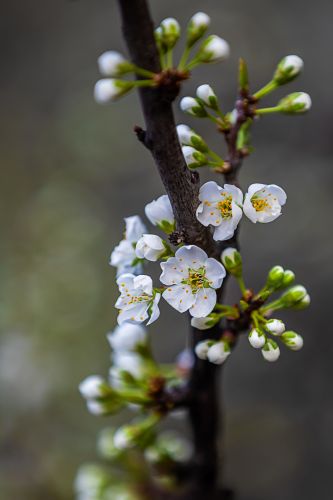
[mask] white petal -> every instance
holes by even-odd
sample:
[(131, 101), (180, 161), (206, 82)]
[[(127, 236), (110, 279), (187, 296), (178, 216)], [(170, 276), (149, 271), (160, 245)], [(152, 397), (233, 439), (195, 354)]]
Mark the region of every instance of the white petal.
[(220, 288), (222, 284), (223, 280), (226, 275), (226, 271), (223, 265), (215, 259), (213, 258), (208, 258), (206, 264), (206, 276), (209, 281), (210, 281), (212, 288)]
[(205, 263), (208, 257), (206, 253), (201, 249), (195, 245), (188, 245), (180, 248), (176, 251), (175, 256), (178, 261), (183, 264), (193, 269), (197, 269), (205, 265)]
[(286, 202), (287, 198), (287, 196), (284, 190), (280, 187), (276, 185), (272, 184), (273, 185), (268, 185), (267, 188), (270, 193), (276, 197), (277, 197), (278, 201), (282, 207)]
[(265, 184), (255, 183), (249, 186), (247, 193), (249, 195), (249, 199), (250, 198), (258, 191), (266, 187), (266, 185)]
[(237, 226), (242, 217), (243, 213), (242, 209), (233, 201), (232, 204), (232, 219), (234, 228), (236, 229)]
[(181, 284), (182, 285), (176, 285), (169, 287), (163, 292), (162, 296), (171, 306), (177, 310), (182, 313), (188, 310), (193, 304), (195, 300), (195, 296), (193, 295), (192, 290), (190, 286)]
[(146, 205), (145, 209), (145, 213), (147, 217), (154, 226), (164, 220), (169, 222), (172, 224), (174, 221), (174, 217), (170, 201), (168, 195), (162, 195), (156, 200), (154, 200), (150, 203)]
[(152, 296), (153, 284), (151, 277), (146, 275), (138, 275), (140, 276), (136, 276), (133, 280), (133, 285), (134, 289), (141, 290), (145, 293)]
[(160, 315), (160, 311), (158, 306), (159, 300), (160, 302), (161, 295), (160, 293), (156, 293), (152, 305), (151, 315), (149, 320), (147, 323), (147, 325), (149, 325), (158, 319)]
[(251, 196), (248, 192), (245, 196), (245, 198), (243, 206), (243, 211), (246, 216), (254, 223), (256, 223), (258, 220), (258, 213), (253, 206), (251, 202)]
[(220, 199), (220, 193), (222, 189), (217, 183), (213, 181), (209, 181), (201, 186), (199, 193), (199, 200), (204, 202), (205, 201), (212, 202), (221, 200)]
[(217, 298), (215, 290), (211, 288), (205, 288), (198, 291), (195, 296), (195, 301), (194, 305), (190, 308), (190, 314), (194, 317), (204, 317), (208, 315), (213, 309), (216, 303)]
[(221, 223), (216, 227), (214, 231), (213, 238), (216, 241), (224, 241), (229, 239), (233, 236), (235, 229), (232, 218), (228, 219), (222, 219)]
[(114, 249), (111, 254), (110, 261), (110, 265), (117, 267), (121, 265), (130, 265), (135, 258), (135, 252), (133, 247), (131, 243), (126, 240), (122, 240)]
[(125, 293), (126, 289), (131, 290), (134, 288), (133, 285), (133, 281), (135, 277), (135, 275), (130, 273), (126, 273), (121, 275), (117, 278), (117, 284), (121, 293)]
[(223, 190), (224, 190), (231, 194), (232, 196), (233, 201), (239, 205), (242, 205), (243, 201), (243, 194), (241, 190), (236, 186), (235, 185), (225, 184), (223, 188)]
[(146, 245), (147, 245), (153, 249), (156, 250), (165, 250), (165, 249), (162, 238), (156, 235), (150, 234), (144, 234), (143, 237), (142, 237)]
[(146, 229), (140, 217), (135, 215), (130, 217), (125, 218), (126, 230), (126, 239), (132, 243), (136, 243), (142, 235), (142, 234), (146, 232)]
[(218, 226), (221, 222), (222, 220), (220, 212), (212, 202), (207, 202), (211, 205), (209, 207), (207, 204), (201, 203), (198, 207), (196, 212), (196, 216), (200, 223), (207, 227), (209, 225)]
[(175, 257), (170, 257), (167, 261), (160, 264), (163, 272), (160, 276), (160, 282), (166, 285), (171, 285), (181, 283), (188, 276), (187, 267)]
[(149, 303), (147, 302), (143, 302), (139, 304), (138, 304), (134, 307), (130, 309), (121, 310), (118, 316), (117, 321), (119, 325), (127, 321), (131, 322), (140, 323), (144, 321), (148, 318), (148, 314), (147, 309), (148, 311)]
[(128, 323), (124, 323), (120, 326), (117, 326), (114, 331), (107, 334), (107, 338), (110, 345), (113, 350), (120, 351), (132, 351), (139, 344), (145, 342), (147, 338), (147, 334), (145, 328), (140, 325)]

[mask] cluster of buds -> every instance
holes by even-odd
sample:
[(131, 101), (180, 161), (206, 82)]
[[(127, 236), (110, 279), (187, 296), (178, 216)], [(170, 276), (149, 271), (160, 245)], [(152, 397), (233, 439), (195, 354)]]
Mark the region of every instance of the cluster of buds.
[(227, 341), (223, 340), (216, 341), (209, 339), (200, 342), (196, 345), (195, 350), (196, 355), (203, 360), (207, 360), (213, 364), (220, 365), (224, 363), (231, 353), (230, 345)]

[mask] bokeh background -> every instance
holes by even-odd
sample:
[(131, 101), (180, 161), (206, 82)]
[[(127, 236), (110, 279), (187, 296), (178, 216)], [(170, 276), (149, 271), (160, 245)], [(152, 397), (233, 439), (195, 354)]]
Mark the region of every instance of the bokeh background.
[[(108, 265), (109, 252), (122, 236), (124, 215), (143, 214), (143, 205), (162, 193), (162, 186), (150, 156), (132, 134), (133, 124), (143, 124), (136, 94), (104, 108), (93, 102), (92, 91), (97, 76), (96, 57), (109, 47), (124, 51), (116, 2), (111, 0), (49, 1), (45, 0), (1, 2), (0, 158), (1, 164), (0, 201), (1, 238), (0, 245), (0, 398), (0, 498), (6, 500), (56, 500), (73, 498), (72, 481), (79, 463), (95, 458), (95, 434), (106, 423), (88, 414), (76, 388), (80, 380), (90, 373), (107, 373), (110, 352), (104, 334), (116, 324), (113, 306), (116, 295), (113, 270)], [(191, 95), (198, 84), (209, 82), (214, 86), (226, 110), (232, 107), (236, 89), (237, 60), (240, 55), (248, 61), (253, 91), (268, 81), (280, 57), (294, 52), (304, 58), (306, 66), (302, 77), (267, 100), (268, 105), (289, 91), (305, 90), (314, 98), (311, 113), (303, 117), (269, 116), (256, 125), (253, 136), (255, 151), (242, 170), (241, 182), (244, 187), (253, 182), (274, 182), (286, 188), (289, 198), (283, 217), (271, 225), (252, 225), (247, 219), (242, 223), (241, 240), (248, 284), (259, 288), (269, 267), (278, 263), (294, 270), (299, 281), (311, 289), (312, 303), (310, 310), (283, 315), (289, 327), (305, 336), (305, 348), (297, 354), (284, 349), (278, 363), (269, 366), (244, 338), (224, 369), (223, 396), (226, 412), (225, 435), (226, 481), (237, 490), (239, 500), (289, 500), (332, 499), (330, 474), (333, 454), (332, 347), (330, 318), (333, 238), (331, 232), (332, 200), (332, 30), (333, 2), (326, 0), (305, 3), (300, 0), (239, 0), (207, 1), (152, 0), (152, 10), (156, 22), (172, 14), (184, 23), (195, 12), (202, 9), (212, 16), (212, 31), (225, 37), (231, 44), (232, 56), (226, 63), (198, 68), (182, 92)], [(151, 328), (157, 359), (171, 362), (186, 342), (182, 319), (163, 304), (163, 318)], [(190, 123), (218, 150), (220, 140), (209, 123), (185, 117), (176, 109), (178, 122)], [(237, 292), (231, 286), (230, 301)]]

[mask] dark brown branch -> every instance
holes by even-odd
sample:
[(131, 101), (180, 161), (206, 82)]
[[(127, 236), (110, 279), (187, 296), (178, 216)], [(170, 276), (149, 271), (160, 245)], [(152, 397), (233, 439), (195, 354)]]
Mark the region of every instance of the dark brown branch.
[[(139, 132), (139, 138), (151, 152), (172, 205), (176, 221), (178, 231), (185, 235), (185, 241), (189, 244), (197, 244), (203, 248), (211, 255), (216, 255), (216, 247), (208, 230), (201, 225), (196, 218), (195, 213), (198, 204), (199, 176), (188, 169), (183, 156), (176, 131), (172, 107), (172, 103), (178, 92), (170, 89), (166, 86), (156, 88), (143, 88), (139, 89), (146, 127), (145, 134)], [(124, 35), (132, 61), (139, 66), (157, 73), (161, 71), (158, 54), (155, 42), (152, 22), (146, 0), (118, 0), (122, 17)]]

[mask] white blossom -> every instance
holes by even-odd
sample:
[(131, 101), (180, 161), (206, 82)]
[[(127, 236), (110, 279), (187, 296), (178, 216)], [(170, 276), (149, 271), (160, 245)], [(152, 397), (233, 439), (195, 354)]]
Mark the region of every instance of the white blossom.
[(166, 45), (168, 49), (172, 49), (176, 43), (179, 38), (181, 30), (180, 26), (178, 22), (175, 18), (170, 17), (163, 20), (160, 25), (162, 32), (161, 34), (162, 38), (162, 42)]
[(207, 106), (216, 109), (217, 105), (217, 97), (214, 91), (211, 86), (207, 84), (203, 84), (197, 88), (196, 93), (197, 97), (203, 101)]
[(160, 299), (160, 293), (154, 293), (152, 279), (146, 275), (142, 275), (136, 276), (126, 272), (117, 279), (117, 283), (121, 294), (116, 303), (115, 307), (120, 310), (118, 317), (118, 323), (120, 326), (123, 322), (127, 321), (135, 323), (141, 323), (148, 319), (147, 326), (156, 320), (157, 320), (160, 314), (158, 303)]
[(145, 207), (145, 213), (150, 222), (155, 226), (160, 227), (164, 231), (168, 233), (174, 231), (175, 221), (174, 216), (170, 201), (168, 195), (163, 195), (149, 203)]
[(99, 56), (98, 60), (98, 64), (99, 70), (103, 76), (108, 76), (113, 77), (118, 76), (126, 72), (126, 68), (129, 69), (131, 65), (124, 57), (122, 54), (116, 51), (106, 51)]
[(215, 341), (209, 340), (205, 340), (196, 344), (195, 348), (195, 352), (198, 358), (206, 361), (209, 348), (211, 347), (214, 342)]
[(218, 365), (224, 363), (225, 361), (231, 353), (230, 348), (227, 342), (221, 341), (215, 343), (210, 347), (209, 347), (207, 355), (207, 359), (211, 362)]
[(204, 41), (199, 50), (197, 56), (200, 61), (205, 63), (216, 62), (224, 60), (229, 56), (230, 52), (230, 48), (228, 42), (220, 37), (215, 35), (211, 35)]
[(198, 220), (205, 226), (211, 225), (215, 227), (213, 238), (217, 241), (223, 241), (231, 238), (242, 216), (242, 207), (243, 195), (240, 189), (233, 185), (225, 184), (223, 188), (213, 181), (209, 181), (200, 187), (199, 198), (201, 202), (197, 209), (196, 215)]
[(216, 303), (216, 289), (220, 288), (224, 279), (226, 272), (222, 264), (213, 258), (208, 258), (207, 254), (201, 249), (194, 245), (182, 246), (177, 250), (174, 257), (170, 257), (166, 262), (161, 263), (162, 273), (159, 280), (168, 287), (163, 293), (163, 298), (173, 307), (180, 312), (184, 312), (188, 310), (193, 317), (205, 317), (212, 311)]
[(161, 237), (151, 234), (143, 234), (141, 238), (137, 242), (135, 251), (138, 258), (142, 259), (144, 258), (150, 261), (156, 262), (166, 251), (166, 248)]
[(275, 342), (270, 339), (268, 339), (265, 345), (262, 349), (261, 351), (264, 358), (266, 360), (270, 362), (276, 362), (280, 355), (280, 350), (278, 346)]
[(254, 328), (250, 331), (248, 338), (249, 342), (253, 348), (257, 348), (255, 349), (261, 348), (265, 345), (266, 339), (266, 338), (263, 332), (258, 331), (258, 329)]
[(274, 335), (279, 336), (285, 331), (285, 326), (283, 322), (281, 320), (277, 319), (271, 319), (267, 321), (265, 325), (265, 329), (270, 333)]
[(111, 254), (110, 261), (110, 265), (116, 267), (118, 276), (127, 272), (138, 274), (143, 271), (141, 263), (136, 263), (137, 257), (135, 250), (135, 246), (137, 242), (146, 231), (145, 227), (139, 216), (135, 215), (130, 217), (125, 218), (125, 223), (126, 227), (124, 239), (115, 247)]
[(286, 203), (287, 196), (284, 190), (278, 186), (273, 184), (272, 185), (258, 184), (257, 183), (249, 186), (248, 191), (245, 196), (243, 207), (243, 210), (246, 216), (254, 223), (258, 222), (263, 223), (267, 223), (273, 221), (281, 215), (281, 207)]
[(113, 351), (120, 352), (129, 352), (134, 351), (138, 345), (146, 343), (147, 339), (147, 333), (145, 328), (142, 325), (125, 322), (121, 325), (116, 327), (113, 331), (108, 333), (107, 336), (108, 341)]
[(84, 379), (79, 385), (79, 390), (82, 396), (86, 399), (92, 399), (100, 397), (105, 395), (105, 388), (106, 382), (101, 376), (97, 375), (91, 375)]
[(128, 81), (118, 80), (110, 78), (104, 78), (97, 81), (94, 88), (94, 97), (96, 101), (101, 104), (105, 104), (109, 101), (113, 101), (129, 91), (133, 88), (134, 84)]

